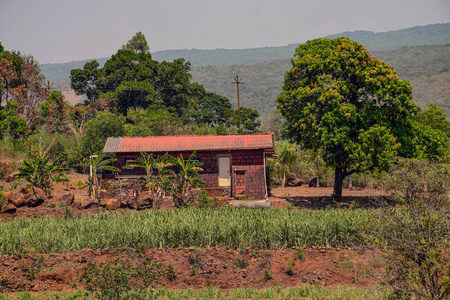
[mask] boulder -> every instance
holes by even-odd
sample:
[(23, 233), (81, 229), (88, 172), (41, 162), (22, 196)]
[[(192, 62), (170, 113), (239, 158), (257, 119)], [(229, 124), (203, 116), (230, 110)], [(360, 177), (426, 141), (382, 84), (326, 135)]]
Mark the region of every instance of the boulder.
[(67, 193), (62, 195), (55, 200), (58, 202), (60, 202), (67, 206), (69, 206), (73, 204), (74, 202), (75, 196), (73, 192), (69, 192)]
[(85, 199), (81, 199), (79, 206), (80, 208), (85, 209), (86, 209), (92, 206), (93, 202), (94, 201), (88, 198), (83, 198)]
[(28, 200), (24, 195), (20, 194), (16, 194), (14, 195), (10, 195), (12, 196), (8, 197), (7, 202), (12, 204), (13, 205), (17, 208), (19, 208), (27, 205), (28, 201)]
[(178, 196), (175, 201), (176, 202), (176, 206), (185, 206), (194, 205), (198, 204), (197, 198), (198, 198), (199, 189), (194, 189)]
[(316, 187), (317, 185), (317, 177), (314, 177), (314, 178), (310, 180), (309, 185), (309, 187)]
[(109, 210), (115, 210), (120, 208), (121, 206), (121, 201), (115, 198), (110, 198), (106, 203), (106, 208)]
[(1, 210), (1, 213), (8, 213), (12, 214), (16, 212), (17, 208), (12, 204), (7, 204), (3, 206)]
[(303, 185), (304, 181), (301, 179), (293, 178), (295, 179), (290, 179), (286, 184), (286, 186), (293, 187), (299, 186)]
[(141, 209), (151, 208), (153, 206), (154, 196), (149, 191), (146, 191), (142, 192), (134, 198), (130, 198), (129, 202), (128, 200), (128, 205), (132, 208), (140, 210)]
[(35, 207), (40, 205), (44, 203), (47, 199), (47, 197), (45, 193), (42, 189), (35, 187), (33, 187), (33, 195), (28, 199), (27, 204), (28, 207)]
[(120, 198), (120, 203), (122, 208), (124, 208), (128, 207), (128, 200), (126, 198), (122, 198), (121, 200)]

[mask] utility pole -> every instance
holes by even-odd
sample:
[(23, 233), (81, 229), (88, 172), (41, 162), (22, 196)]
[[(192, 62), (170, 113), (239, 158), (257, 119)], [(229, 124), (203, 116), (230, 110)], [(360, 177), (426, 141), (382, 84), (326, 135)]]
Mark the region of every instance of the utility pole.
[(232, 84), (236, 84), (237, 88), (237, 92), (238, 110), (238, 119), (239, 117), (238, 128), (240, 129), (241, 122), (240, 111), (240, 105), (239, 88), (239, 84), (246, 84), (242, 82), (241, 83), (241, 79), (237, 74), (234, 78), (235, 82), (232, 82)]

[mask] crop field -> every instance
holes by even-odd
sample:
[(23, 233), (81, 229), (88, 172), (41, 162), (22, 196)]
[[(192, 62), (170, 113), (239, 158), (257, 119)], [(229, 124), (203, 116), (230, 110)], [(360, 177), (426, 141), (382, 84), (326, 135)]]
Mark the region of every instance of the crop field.
[(219, 209), (204, 209), (187, 208), (175, 210), (134, 212), (128, 213), (103, 213), (90, 216), (63, 218), (44, 217), (33, 219), (17, 219), (0, 224), (0, 254), (17, 254), (31, 251), (39, 253), (53, 253), (69, 252), (89, 248), (94, 250), (107, 249), (135, 248), (218, 247), (226, 246), (237, 249), (253, 248), (258, 249), (283, 249), (291, 247), (310, 247), (315, 246), (334, 247), (358, 244), (358, 233), (373, 217), (373, 210), (361, 209), (350, 210), (338, 209), (316, 210), (279, 209), (263, 210), (252, 210), (225, 208)]
[[(373, 287), (364, 289), (360, 288), (347, 288), (339, 287), (335, 289), (306, 285), (301, 287), (291, 288), (286, 288), (280, 287), (261, 289), (246, 288), (224, 291), (214, 287), (207, 288), (200, 290), (190, 288), (177, 290), (161, 289), (130, 292), (129, 295), (130, 299), (174, 299), (172, 300), (183, 299), (245, 299), (266, 300), (279, 299), (366, 299), (370, 300), (385, 299), (389, 296), (389, 290), (382, 287)], [(12, 295), (0, 295), (0, 300), (11, 300), (15, 299), (20, 300), (29, 300), (46, 299), (50, 300), (57, 299), (64, 300), (69, 299), (73, 300), (80, 299), (86, 300), (97, 299), (88, 294), (84, 291), (80, 290), (79, 291), (66, 293), (41, 293), (33, 295), (27, 292), (19, 293)]]

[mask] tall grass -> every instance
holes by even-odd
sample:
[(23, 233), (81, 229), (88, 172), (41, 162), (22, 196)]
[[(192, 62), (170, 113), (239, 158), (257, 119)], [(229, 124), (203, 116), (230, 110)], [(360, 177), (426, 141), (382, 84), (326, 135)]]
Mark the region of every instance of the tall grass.
[(373, 211), (360, 209), (354, 210), (342, 210), (338, 209), (313, 211), (290, 209), (253, 210), (226, 208), (222, 209), (197, 209), (188, 208), (163, 211), (149, 211), (126, 213), (108, 213), (64, 219), (59, 218), (15, 219), (9, 222), (0, 224), (0, 254), (19, 254), (26, 249), (33, 249), (39, 253), (67, 252), (90, 248), (96, 250), (110, 248), (133, 248), (137, 246), (151, 248), (194, 247), (216, 247), (229, 246), (235, 248), (281, 249), (296, 246), (300, 247), (321, 246), (343, 246), (356, 243), (357, 232), (369, 219), (373, 219)]
[[(263, 289), (244, 288), (229, 290), (221, 290), (216, 287), (205, 288), (200, 290), (188, 288), (173, 290), (160, 288), (153, 290), (134, 291), (130, 293), (128, 299), (205, 299), (256, 299), (260, 300), (265, 299), (347, 299), (367, 299), (371, 300), (380, 299), (389, 299), (391, 293), (386, 287), (376, 287), (362, 288), (346, 287), (330, 288), (318, 286), (311, 286), (305, 285), (298, 287), (271, 287)], [(78, 290), (74, 292), (59, 292), (32, 294), (25, 292), (14, 294), (0, 294), (0, 300), (9, 300), (16, 299), (20, 300), (51, 299), (96, 299), (91, 295), (82, 290)]]

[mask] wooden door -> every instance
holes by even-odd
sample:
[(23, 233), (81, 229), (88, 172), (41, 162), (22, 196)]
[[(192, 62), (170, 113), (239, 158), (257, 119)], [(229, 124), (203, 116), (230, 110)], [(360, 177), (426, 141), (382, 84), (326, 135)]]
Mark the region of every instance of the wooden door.
[(218, 159), (219, 170), (218, 175), (218, 180), (219, 186), (223, 187), (227, 187), (231, 185), (231, 178), (230, 167), (231, 169), (230, 160), (230, 156), (219, 156)]

